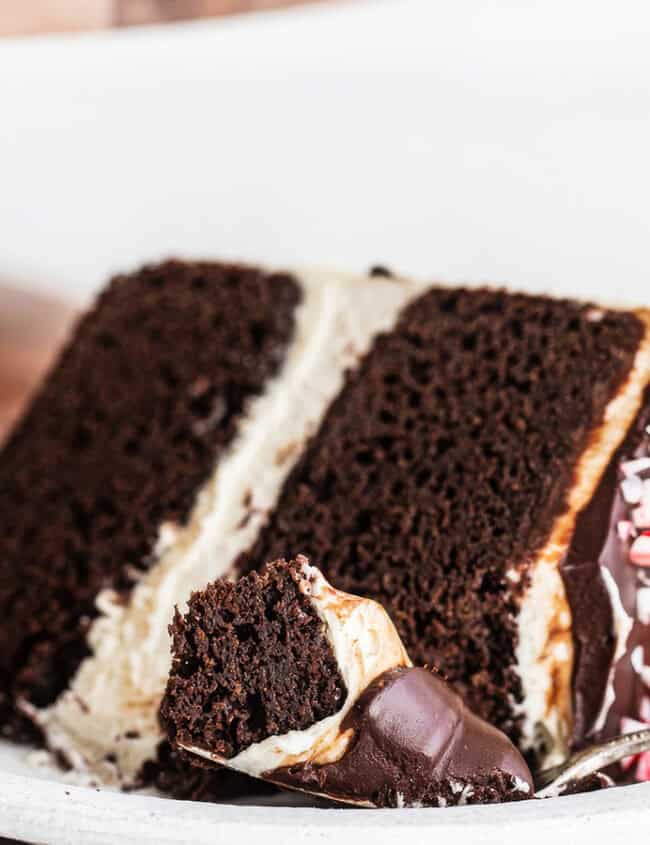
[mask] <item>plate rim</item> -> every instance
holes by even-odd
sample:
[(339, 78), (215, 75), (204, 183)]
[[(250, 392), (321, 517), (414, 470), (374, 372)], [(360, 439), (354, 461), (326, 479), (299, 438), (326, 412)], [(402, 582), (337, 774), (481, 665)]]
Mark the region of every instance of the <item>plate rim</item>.
[(197, 845), (229, 840), (237, 833), (237, 845), (258, 842), (260, 836), (270, 836), (272, 841), (282, 841), (279, 836), (300, 831), (297, 841), (317, 839), (321, 842), (356, 842), (360, 833), (372, 834), (375, 845), (393, 840), (397, 833), (409, 832), (411, 843), (434, 832), (457, 837), (466, 835), (474, 842), (504, 842), (521, 835), (524, 826), (529, 843), (538, 841), (535, 832), (542, 833), (545, 842), (556, 827), (574, 834), (573, 844), (592, 841), (595, 831), (620, 830), (622, 821), (633, 826), (648, 817), (650, 783), (618, 787), (613, 789), (552, 799), (552, 808), (546, 808), (546, 801), (526, 801), (517, 803), (435, 809), (373, 810), (330, 808), (249, 806), (188, 801), (72, 785), (54, 780), (43, 780), (22, 775), (3, 774), (0, 796), (0, 834), (56, 843), (75, 842), (82, 833), (84, 842), (97, 843), (116, 841), (131, 843), (191, 841)]

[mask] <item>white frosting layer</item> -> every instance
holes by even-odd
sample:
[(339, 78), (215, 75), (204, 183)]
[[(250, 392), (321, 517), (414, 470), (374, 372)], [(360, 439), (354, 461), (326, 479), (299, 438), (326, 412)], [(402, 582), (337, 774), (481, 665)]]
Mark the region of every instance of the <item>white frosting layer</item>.
[(234, 559), (251, 545), (278, 496), (284, 480), (343, 383), (344, 374), (368, 348), (376, 334), (393, 326), (403, 305), (419, 291), (416, 283), (312, 271), (299, 274), (304, 299), (296, 314), (296, 332), (282, 371), (261, 397), (251, 402), (235, 443), (219, 461), (213, 476), (199, 494), (188, 526), (161, 525), (157, 548), (158, 562), (136, 585), (126, 606), (109, 590), (99, 595), (97, 605), (101, 614), (91, 627), (89, 642), (92, 653), (81, 665), (69, 689), (47, 710), (26, 709), (45, 731), (50, 748), (64, 753), (75, 767), (96, 773), (106, 782), (132, 784), (145, 760), (154, 758), (161, 735), (156, 715), (170, 668), (169, 625), (176, 604), (182, 610), (191, 592), (230, 572)]
[(393, 624), (385, 610), (379, 604), (334, 589), (316, 568), (303, 563), (302, 572), (305, 580), (301, 585), (302, 592), (308, 596), (323, 622), (341, 675), (347, 690), (346, 700), (338, 712), (301, 731), (294, 730), (282, 735), (271, 736), (260, 742), (254, 743), (234, 757), (227, 759), (202, 748), (191, 746), (185, 749), (202, 757), (256, 777), (283, 767), (308, 762), (321, 765), (338, 761), (345, 753), (353, 732), (341, 730), (342, 722), (360, 695), (375, 678), (392, 668), (412, 665)]
[[(523, 747), (538, 750), (543, 766), (550, 766), (562, 761), (567, 755), (567, 745), (571, 730), (571, 678), (573, 663), (573, 649), (571, 631), (571, 615), (559, 569), (571, 542), (578, 514), (590, 501), (615, 451), (619, 448), (640, 410), (644, 392), (650, 378), (650, 312), (638, 312), (646, 327), (646, 334), (637, 352), (633, 366), (624, 385), (606, 407), (603, 424), (593, 433), (590, 443), (578, 463), (566, 510), (556, 521), (548, 542), (531, 567), (531, 584), (522, 601), (518, 621), (517, 665), (523, 692), (523, 701), (515, 707), (523, 717)], [(616, 661), (621, 656), (628, 633), (613, 595), (612, 606), (617, 625)], [(608, 697), (608, 705), (598, 717), (604, 721), (612, 703)]]
[(544, 765), (552, 765), (563, 761), (570, 728), (570, 686), (573, 661), (573, 649), (571, 633), (571, 614), (567, 604), (555, 549), (547, 547), (546, 554), (540, 557), (531, 571), (531, 582), (522, 602), (518, 619), (517, 670), (520, 677), (523, 694), (523, 701), (513, 707), (522, 717), (523, 748), (546, 749)]
[(650, 588), (646, 586), (642, 586), (638, 590), (637, 594), (636, 609), (637, 616), (640, 622), (645, 625), (650, 625)]

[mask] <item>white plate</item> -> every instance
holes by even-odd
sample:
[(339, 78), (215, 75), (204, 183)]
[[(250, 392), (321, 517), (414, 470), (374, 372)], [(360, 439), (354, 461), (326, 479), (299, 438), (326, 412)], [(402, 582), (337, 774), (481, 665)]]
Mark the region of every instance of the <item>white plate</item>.
[(462, 807), (443, 810), (330, 810), (297, 808), (222, 806), (96, 791), (12, 775), (4, 775), (0, 792), (0, 831), (8, 836), (25, 837), (38, 842), (94, 845), (98, 843), (132, 845), (190, 842), (194, 845), (239, 845), (323, 843), (339, 844), (365, 841), (380, 845), (421, 843), (447, 845), (504, 845), (508, 843), (546, 845), (550, 842), (575, 845), (592, 845), (596, 842), (645, 841), (648, 821), (648, 788), (644, 785), (554, 800), (488, 807)]
[[(388, 0), (241, 18), (220, 23), (0, 44), (0, 280), (72, 298), (88, 298), (111, 272), (171, 254), (235, 257), (279, 264), (327, 264), (357, 270), (379, 261), (409, 272), (451, 279), (508, 281), (517, 287), (631, 302), (650, 302), (650, 169), (650, 22), (645, 2), (501, 0)], [(60, 772), (26, 767), (24, 750), (0, 744), (0, 834), (53, 842), (284, 842), (392, 842), (408, 833), (408, 842), (590, 842), (599, 835), (636, 836), (650, 821), (650, 785), (514, 807), (374, 812), (211, 806), (77, 788), (62, 783)]]
[(94, 845), (98, 843), (132, 845), (190, 842), (194, 845), (239, 845), (323, 843), (338, 844), (366, 841), (378, 845), (433, 843), (461, 845), (550, 844), (592, 845), (596, 842), (644, 841), (648, 823), (648, 788), (644, 785), (554, 800), (488, 807), (462, 807), (443, 810), (329, 810), (297, 808), (222, 806), (96, 791), (12, 775), (3, 775), (0, 797), (0, 831), (6, 835), (29, 838), (36, 842)]

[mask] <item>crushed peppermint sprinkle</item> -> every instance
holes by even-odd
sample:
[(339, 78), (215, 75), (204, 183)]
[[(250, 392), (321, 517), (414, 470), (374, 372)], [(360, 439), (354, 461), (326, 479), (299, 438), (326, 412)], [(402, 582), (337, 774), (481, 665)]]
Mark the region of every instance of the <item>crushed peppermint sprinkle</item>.
[(627, 477), (638, 475), (644, 471), (650, 469), (650, 457), (644, 457), (625, 462), (621, 465), (621, 469), (624, 475)]
[(617, 530), (619, 538), (622, 542), (626, 542), (632, 537), (636, 535), (635, 527), (631, 521), (627, 520), (620, 520), (617, 525)]
[(468, 783), (463, 789), (460, 795), (458, 802), (458, 806), (463, 806), (467, 804), (468, 799), (472, 797), (474, 793), (473, 789)]
[(650, 752), (646, 752), (641, 754), (637, 764), (636, 775), (637, 780), (641, 782), (650, 782)]
[(621, 466), (624, 477), (620, 485), (621, 493), (626, 504), (635, 507), (631, 508), (631, 519), (622, 520), (617, 523), (617, 531), (619, 539), (625, 543), (631, 542), (629, 553), (629, 562), (638, 567), (650, 567), (650, 478), (642, 479), (641, 474), (650, 470), (650, 457), (644, 457), (624, 462)]
[[(396, 794), (396, 808), (399, 809), (409, 808), (410, 809), (420, 809), (424, 807), (423, 803), (417, 800), (411, 803), (407, 803), (403, 794), (398, 791)], [(438, 800), (444, 800), (443, 798)]]
[(650, 528), (650, 503), (644, 499), (639, 507), (635, 508), (632, 515), (635, 526), (640, 529)]
[(599, 322), (603, 320), (605, 313), (603, 309), (599, 308), (590, 308), (585, 315), (587, 321), (592, 322)]
[(645, 586), (638, 589), (636, 598), (637, 612), (637, 616), (640, 622), (644, 625), (650, 625), (650, 587)]
[(642, 498), (644, 490), (644, 485), (640, 477), (636, 475), (628, 476), (621, 482), (621, 490), (626, 503), (629, 504), (638, 504)]
[(621, 733), (625, 735), (631, 733), (644, 729), (647, 727), (646, 723), (629, 717), (621, 717)]
[(451, 779), (450, 778), (449, 785), (454, 796), (458, 796), (456, 802), (457, 806), (464, 806), (469, 798), (471, 798), (474, 794), (474, 790), (471, 784)]
[(519, 792), (526, 793), (526, 794), (530, 792), (530, 786), (527, 782), (515, 775), (513, 776), (514, 786), (515, 790)]
[(629, 556), (630, 562), (637, 566), (650, 567), (650, 532), (646, 531), (634, 540), (630, 549)]
[(641, 701), (640, 708), (640, 717), (642, 721), (646, 724), (650, 724), (650, 696), (644, 696)]
[(645, 664), (645, 657), (643, 645), (639, 645), (631, 652), (630, 660), (633, 668), (640, 677), (642, 681), (648, 688), (650, 691), (650, 666)]
[(633, 515), (634, 522), (637, 527), (650, 527), (650, 480), (647, 480), (642, 483), (642, 489), (639, 507), (634, 510)]
[[(628, 771), (635, 765), (635, 779), (640, 782), (646, 782), (650, 781), (650, 752), (643, 752), (643, 753), (622, 759), (620, 765), (623, 771)], [(640, 721), (626, 717), (622, 717), (620, 725), (621, 734), (625, 734), (648, 728), (650, 722), (646, 720)]]

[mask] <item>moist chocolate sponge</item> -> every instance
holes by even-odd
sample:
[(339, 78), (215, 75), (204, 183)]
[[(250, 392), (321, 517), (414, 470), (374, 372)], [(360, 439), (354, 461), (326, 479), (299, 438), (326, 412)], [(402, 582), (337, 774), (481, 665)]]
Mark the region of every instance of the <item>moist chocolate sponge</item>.
[[(348, 374), (347, 383), (284, 485), (280, 499), (256, 543), (238, 563), (244, 572), (264, 561), (300, 553), (312, 556), (334, 587), (380, 601), (388, 610), (415, 664), (435, 665), (453, 684), (474, 711), (518, 740), (518, 724), (509, 702), (522, 696), (515, 671), (517, 593), (524, 587), (526, 564), (545, 541), (570, 488), (576, 460), (609, 400), (625, 379), (642, 336), (642, 323), (631, 313), (605, 311), (577, 303), (489, 290), (433, 289), (414, 301), (403, 313), (394, 331), (380, 336), (358, 368)], [(511, 568), (523, 573), (518, 587), (505, 577)]]
[(231, 758), (254, 742), (293, 730), (302, 730), (338, 711), (345, 701), (346, 691), (323, 623), (309, 599), (300, 590), (299, 562), (277, 561), (266, 566), (259, 575), (254, 572), (235, 583), (222, 579), (193, 594), (184, 617), (177, 611), (171, 627), (173, 661), (170, 677), (161, 708), (161, 717), (172, 743), (201, 747), (226, 758)]
[(128, 591), (135, 575), (151, 566), (159, 526), (166, 521), (186, 522), (197, 491), (210, 474), (220, 453), (232, 440), (247, 400), (262, 391), (268, 379), (278, 372), (294, 330), (294, 313), (301, 296), (297, 283), (287, 275), (272, 276), (241, 266), (171, 261), (113, 281), (81, 324), (0, 456), (0, 724), (4, 733), (18, 737), (28, 727), (12, 707), (21, 696), (38, 706), (48, 705), (64, 688), (87, 651), (86, 632), (96, 612), (95, 595), (105, 587)]

